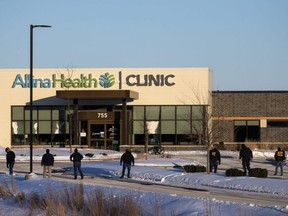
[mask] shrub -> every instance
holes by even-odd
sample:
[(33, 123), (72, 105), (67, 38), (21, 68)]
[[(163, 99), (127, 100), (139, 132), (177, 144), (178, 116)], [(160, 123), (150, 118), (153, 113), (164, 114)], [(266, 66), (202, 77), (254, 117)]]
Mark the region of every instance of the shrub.
[(266, 178), (268, 176), (268, 172), (267, 169), (257, 168), (252, 168), (254, 169), (250, 169), (249, 176), (252, 177)]
[(184, 168), (185, 172), (189, 173), (200, 172), (206, 172), (206, 167), (201, 165), (186, 165), (182, 168)]
[(88, 157), (92, 158), (94, 155), (93, 153), (86, 153), (85, 156)]
[(243, 176), (244, 174), (245, 173), (241, 170), (233, 168), (226, 170), (225, 175), (228, 176)]

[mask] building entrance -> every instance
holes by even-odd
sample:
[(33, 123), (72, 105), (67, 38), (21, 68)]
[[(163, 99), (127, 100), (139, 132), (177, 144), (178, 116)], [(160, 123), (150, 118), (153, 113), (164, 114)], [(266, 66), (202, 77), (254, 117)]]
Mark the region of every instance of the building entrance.
[(120, 138), (119, 134), (120, 130), (119, 124), (114, 124), (114, 122), (110, 121), (101, 121), (103, 122), (97, 121), (88, 121), (88, 146), (93, 147), (99, 149), (106, 149), (119, 150), (119, 146)]
[(100, 149), (104, 149), (119, 150), (119, 146), (121, 142), (121, 133), (122, 135), (121, 123), (122, 121), (120, 120), (121, 116), (120, 112), (114, 111), (110, 112), (104, 111), (86, 111), (82, 110), (78, 112), (79, 125), (78, 129), (80, 135), (79, 144), (83, 145), (87, 145), (89, 147)]

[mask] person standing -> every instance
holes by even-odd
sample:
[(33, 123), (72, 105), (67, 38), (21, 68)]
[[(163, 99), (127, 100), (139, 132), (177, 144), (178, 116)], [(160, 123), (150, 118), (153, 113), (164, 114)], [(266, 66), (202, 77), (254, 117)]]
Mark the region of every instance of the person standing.
[(214, 148), (210, 150), (210, 171), (211, 173), (214, 168), (214, 173), (217, 173), (218, 165), (222, 164), (221, 163), (221, 155), (217, 147), (216, 145)]
[(246, 145), (244, 144), (242, 144), (242, 147), (240, 151), (239, 158), (240, 159), (242, 159), (242, 166), (244, 171), (244, 175), (245, 177), (247, 173), (247, 169), (249, 173), (250, 171), (250, 163), (253, 157), (253, 154), (250, 148), (246, 147)]
[(48, 178), (51, 178), (52, 166), (54, 166), (54, 156), (51, 154), (49, 149), (46, 149), (46, 155), (45, 153), (42, 157), (41, 164), (42, 167), (43, 165), (43, 178), (46, 178), (46, 174), (48, 170)]
[(122, 170), (122, 174), (120, 178), (124, 178), (126, 167), (128, 172), (126, 177), (131, 178), (130, 173), (131, 169), (131, 165), (134, 166), (134, 157), (131, 152), (127, 149), (125, 153), (121, 156), (120, 163), (120, 167), (123, 163)]
[(277, 150), (275, 153), (274, 158), (276, 162), (276, 166), (274, 175), (277, 175), (278, 169), (280, 167), (281, 174), (279, 175), (283, 176), (283, 164), (285, 159), (286, 159), (285, 153), (284, 149), (283, 151), (279, 146)]
[(13, 175), (13, 170), (15, 162), (15, 154), (8, 146), (5, 150), (6, 154), (6, 161), (7, 167), (9, 170), (9, 174), (12, 175)]
[(74, 162), (73, 163), (74, 173), (74, 179), (77, 179), (77, 169), (79, 172), (82, 180), (84, 177), (81, 167), (81, 160), (83, 159), (83, 155), (79, 153), (77, 148), (76, 147), (74, 151), (70, 156), (70, 161)]

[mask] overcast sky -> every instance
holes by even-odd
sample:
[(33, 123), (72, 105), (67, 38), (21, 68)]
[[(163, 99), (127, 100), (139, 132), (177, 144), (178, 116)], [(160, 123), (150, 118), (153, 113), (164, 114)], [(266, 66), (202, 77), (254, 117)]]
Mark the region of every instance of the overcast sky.
[(36, 0), (0, 0), (0, 68), (29, 68), (29, 50), (30, 38), (29, 28), (30, 24), (36, 25), (40, 24), (51, 25), (53, 28), (34, 28), (34, 68), (117, 68), (162, 67), (167, 68), (174, 67), (208, 67), (213, 71), (214, 85), (214, 90), (288, 90), (288, 0), (282, 0), (196, 0), (61, 0), (40, 1)]

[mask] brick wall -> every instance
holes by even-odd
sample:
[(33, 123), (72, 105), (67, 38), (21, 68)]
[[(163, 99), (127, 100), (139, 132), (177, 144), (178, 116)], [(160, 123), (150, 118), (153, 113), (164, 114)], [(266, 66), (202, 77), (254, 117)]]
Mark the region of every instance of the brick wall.
[[(239, 91), (241, 92), (233, 91), (216, 91), (212, 93), (212, 100), (213, 118), (218, 117), (220, 122), (219, 127), (223, 132), (219, 141), (229, 142), (233, 142), (234, 131), (234, 127), (233, 118), (240, 120), (249, 120), (249, 117), (255, 117), (255, 120), (257, 120), (274, 117), (279, 119), (283, 118), (288, 118), (288, 91)], [(277, 142), (288, 142), (288, 128), (281, 128), (269, 127), (267, 128), (260, 128), (260, 142), (270, 141)], [(215, 120), (212, 122), (216, 122)]]

